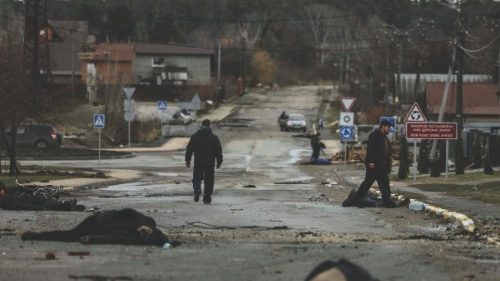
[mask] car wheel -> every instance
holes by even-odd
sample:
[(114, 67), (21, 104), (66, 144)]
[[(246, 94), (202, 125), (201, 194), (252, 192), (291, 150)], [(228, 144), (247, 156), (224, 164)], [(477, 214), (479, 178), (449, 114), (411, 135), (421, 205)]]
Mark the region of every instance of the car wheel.
[(49, 146), (48, 145), (47, 141), (43, 140), (37, 140), (35, 143), (35, 147), (41, 149), (45, 149)]
[(307, 132), (307, 129), (305, 128), (302, 129), (303, 132)]

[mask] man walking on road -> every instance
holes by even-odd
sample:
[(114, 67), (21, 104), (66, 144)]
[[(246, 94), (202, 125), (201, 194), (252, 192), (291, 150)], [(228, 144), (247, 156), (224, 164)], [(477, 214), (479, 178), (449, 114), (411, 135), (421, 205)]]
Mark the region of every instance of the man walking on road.
[(346, 206), (360, 205), (360, 201), (366, 194), (374, 182), (376, 180), (383, 197), (383, 206), (387, 208), (392, 208), (397, 207), (397, 204), (391, 200), (390, 184), (388, 176), (391, 171), (391, 146), (386, 136), (389, 132), (391, 124), (386, 120), (382, 120), (380, 123), (379, 128), (373, 131), (369, 136), (366, 159), (366, 175), (358, 190), (354, 196), (344, 201), (343, 205)]
[(212, 133), (210, 126), (210, 120), (206, 119), (202, 121), (202, 126), (196, 133), (192, 135), (186, 149), (185, 160), (187, 169), (190, 167), (191, 159), (194, 152), (194, 166), (192, 184), (193, 182), (194, 196), (194, 201), (198, 203), (201, 192), (201, 181), (204, 180), (204, 191), (203, 202), (206, 204), (210, 204), (214, 185), (214, 168), (219, 168), (223, 162), (222, 149), (219, 139), (216, 135)]

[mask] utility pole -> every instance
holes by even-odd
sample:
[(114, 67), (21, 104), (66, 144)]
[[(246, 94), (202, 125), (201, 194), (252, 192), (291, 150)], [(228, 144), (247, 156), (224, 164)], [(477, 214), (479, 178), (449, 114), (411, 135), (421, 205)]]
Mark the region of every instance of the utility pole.
[(50, 74), (49, 51), (49, 39), (47, 13), (47, 0), (25, 0), (25, 18), (23, 56), (23, 66), (31, 75), (39, 98), (43, 91), (47, 89)]
[[(385, 92), (384, 97), (387, 102), (389, 95), (389, 44), (387, 44), (386, 47), (386, 54), (385, 79)], [(393, 101), (394, 103), (394, 100)]]
[(497, 84), (498, 82), (497, 89), (497, 97), (500, 104), (500, 46), (498, 52), (497, 69)]
[(395, 95), (393, 99), (394, 109), (394, 114), (396, 114), (397, 106), (400, 102), (401, 96), (401, 78), (402, 66), (403, 46), (403, 37), (401, 33), (398, 34), (399, 40), (398, 63), (396, 84)]
[(242, 73), (243, 91), (242, 95), (245, 91), (246, 85), (246, 38), (242, 37), (241, 39), (242, 49), (241, 57), (242, 65)]
[(459, 3), (458, 26), (459, 27), (458, 34), (458, 39), (456, 48), (457, 62), (457, 68), (456, 72), (457, 76), (457, 87), (456, 108), (456, 112), (457, 132), (458, 130), (455, 152), (455, 174), (459, 175), (464, 173), (464, 166), (463, 143), (462, 137), (463, 123), (463, 83), (464, 61), (464, 54), (461, 48), (465, 47), (465, 33), (462, 27), (465, 21), (461, 24), (460, 23), (462, 19), (463, 4), (462, 1)]
[(218, 49), (217, 62), (217, 86), (220, 87), (221, 75), (221, 45), (220, 40), (217, 45)]

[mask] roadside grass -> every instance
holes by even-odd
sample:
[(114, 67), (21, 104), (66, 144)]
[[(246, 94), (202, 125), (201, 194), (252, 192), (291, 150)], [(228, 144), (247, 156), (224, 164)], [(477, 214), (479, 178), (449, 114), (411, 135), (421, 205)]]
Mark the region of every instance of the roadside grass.
[(426, 199), (426, 196), (422, 194), (411, 192), (395, 190), (396, 191), (395, 193), (399, 195), (402, 195), (406, 200), (406, 198), (411, 199), (413, 199), (421, 201)]
[(425, 191), (437, 192), (441, 192), (453, 196), (462, 197), (479, 200), (484, 202), (493, 204), (500, 205), (500, 180), (495, 181), (487, 182), (475, 184), (471, 183), (462, 184), (456, 183), (432, 183), (418, 184), (412, 185), (415, 187)]

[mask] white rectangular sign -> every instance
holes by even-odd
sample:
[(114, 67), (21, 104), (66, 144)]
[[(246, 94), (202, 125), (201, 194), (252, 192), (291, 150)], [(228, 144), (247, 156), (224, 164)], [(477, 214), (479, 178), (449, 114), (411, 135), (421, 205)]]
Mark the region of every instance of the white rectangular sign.
[(351, 127), (354, 126), (354, 113), (352, 112), (341, 112), (340, 115), (340, 120), (339, 122), (340, 126), (347, 126)]

